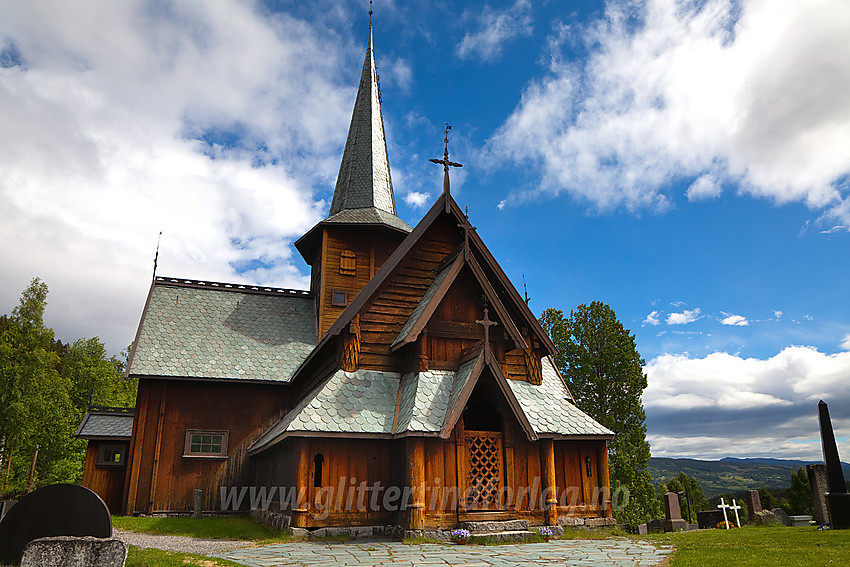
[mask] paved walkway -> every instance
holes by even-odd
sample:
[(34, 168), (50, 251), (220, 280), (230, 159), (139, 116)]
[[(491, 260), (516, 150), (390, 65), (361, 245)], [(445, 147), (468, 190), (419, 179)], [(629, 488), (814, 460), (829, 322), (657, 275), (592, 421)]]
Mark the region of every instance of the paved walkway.
[(651, 543), (620, 538), (600, 540), (555, 540), (545, 543), (487, 546), (462, 546), (451, 544), (408, 544), (392, 541), (308, 542), (281, 544), (223, 552), (216, 555), (251, 567), (300, 566), (340, 566), (375, 567), (379, 566), (408, 567), (504, 567), (524, 565), (572, 567), (646, 567), (660, 565), (671, 551), (670, 547), (658, 548)]

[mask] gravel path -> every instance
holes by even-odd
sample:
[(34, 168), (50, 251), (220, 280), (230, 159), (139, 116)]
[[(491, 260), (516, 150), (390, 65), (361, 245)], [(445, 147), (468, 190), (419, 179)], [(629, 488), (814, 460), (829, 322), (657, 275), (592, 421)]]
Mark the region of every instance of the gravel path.
[(119, 538), (128, 544), (143, 548), (151, 548), (186, 553), (193, 553), (203, 555), (209, 555), (218, 554), (246, 547), (253, 546), (252, 542), (235, 540), (205, 539), (191, 537), (147, 534), (114, 529), (114, 536)]

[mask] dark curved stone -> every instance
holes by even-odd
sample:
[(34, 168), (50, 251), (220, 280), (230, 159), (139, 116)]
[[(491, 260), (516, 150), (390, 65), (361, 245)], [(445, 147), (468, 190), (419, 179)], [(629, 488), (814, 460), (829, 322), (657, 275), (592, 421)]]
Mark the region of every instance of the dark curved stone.
[(17, 503), (5, 516), (0, 524), (0, 564), (19, 564), (25, 547), (31, 541), (39, 538), (55, 536), (90, 536), (102, 538), (112, 537), (111, 516), (106, 505), (97, 494), (82, 486), (70, 484), (57, 484), (41, 488), (23, 497)]

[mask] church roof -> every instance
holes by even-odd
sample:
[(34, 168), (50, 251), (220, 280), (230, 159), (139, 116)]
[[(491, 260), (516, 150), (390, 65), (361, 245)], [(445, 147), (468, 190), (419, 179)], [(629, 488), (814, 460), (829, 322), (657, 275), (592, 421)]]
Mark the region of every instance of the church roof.
[[(433, 370), (402, 375), (398, 373), (360, 369), (353, 372), (335, 371), (286, 415), (249, 447), (249, 452), (253, 454), (263, 451), (289, 436), (337, 435), (386, 438), (404, 436), (439, 436), (451, 430), (478, 376), (485, 357), (483, 353), (461, 365), (457, 371)], [(548, 357), (544, 358), (544, 380), (539, 387), (520, 380), (507, 380), (499, 374), (497, 381), (507, 382), (512, 395), (518, 402), (519, 420), (530, 425), (534, 437), (611, 438), (613, 433), (597, 423), (573, 404), (569, 391)]]
[(396, 211), (389, 166), (372, 44), (372, 28), (370, 23), (368, 43), (357, 95), (330, 211), (330, 217), (344, 210), (353, 209), (374, 208), (395, 215)]
[(367, 49), (349, 129), (328, 218), (322, 221), (297, 241), (295, 246), (307, 261), (311, 263), (316, 231), (319, 226), (344, 224), (348, 225), (383, 226), (408, 234), (413, 228), (397, 217), (383, 122), (378, 82), (373, 53), (372, 28), (370, 23)]
[(308, 292), (275, 288), (193, 281), (157, 277), (151, 290), (127, 369), (127, 375), (146, 376), (289, 382), (296, 369), (314, 348), (316, 332), (313, 298)]

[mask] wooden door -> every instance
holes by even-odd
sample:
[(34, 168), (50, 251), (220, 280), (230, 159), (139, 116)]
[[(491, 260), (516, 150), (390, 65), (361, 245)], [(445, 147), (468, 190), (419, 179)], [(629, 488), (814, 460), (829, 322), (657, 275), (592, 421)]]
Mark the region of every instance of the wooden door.
[(504, 466), (503, 457), (503, 441), (501, 432), (483, 431), (464, 431), (465, 436), (466, 460), (465, 474), (462, 480), (465, 484), (462, 491), (464, 508), (469, 511), (494, 511), (503, 509)]

